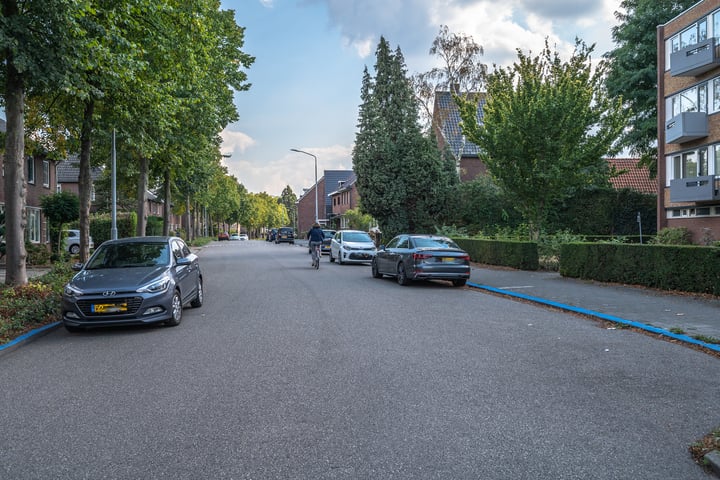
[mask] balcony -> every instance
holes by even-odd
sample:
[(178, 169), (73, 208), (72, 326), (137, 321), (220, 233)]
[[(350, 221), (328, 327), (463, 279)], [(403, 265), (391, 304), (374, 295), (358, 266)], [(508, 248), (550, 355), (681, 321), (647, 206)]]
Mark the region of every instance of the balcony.
[(671, 73), (672, 77), (681, 76), (697, 76), (710, 70), (717, 67), (719, 63), (716, 48), (715, 38), (711, 37), (697, 44), (692, 45), (672, 53), (670, 57)]
[(670, 180), (670, 200), (672, 203), (681, 202), (703, 202), (720, 200), (720, 177), (712, 176), (695, 177)]
[(684, 112), (676, 116), (666, 122), (666, 144), (674, 143), (679, 144), (709, 136), (708, 119), (707, 112)]

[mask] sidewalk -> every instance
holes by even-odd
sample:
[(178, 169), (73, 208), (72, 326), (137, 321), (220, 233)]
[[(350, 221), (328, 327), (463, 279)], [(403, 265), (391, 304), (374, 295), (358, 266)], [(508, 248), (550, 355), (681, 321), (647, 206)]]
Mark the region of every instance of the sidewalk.
[(471, 274), (470, 286), (567, 310), (629, 325), (691, 343), (698, 343), (720, 353), (720, 344), (706, 344), (691, 337), (699, 336), (720, 339), (720, 298), (686, 293), (662, 291), (633, 286), (603, 283), (562, 277), (558, 272), (516, 270), (490, 266), (474, 265)]

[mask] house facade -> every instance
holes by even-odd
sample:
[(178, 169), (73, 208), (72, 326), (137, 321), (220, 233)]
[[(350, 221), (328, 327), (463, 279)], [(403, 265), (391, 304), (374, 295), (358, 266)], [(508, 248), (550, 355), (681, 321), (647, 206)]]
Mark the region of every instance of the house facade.
[(657, 29), (658, 65), (658, 201), (657, 208), (658, 230), (667, 227), (686, 227), (692, 234), (693, 243), (701, 244), (720, 240), (720, 0), (701, 0), (693, 6)]
[(344, 229), (349, 228), (349, 223), (344, 214), (349, 210), (358, 208), (359, 204), (359, 196), (356, 183), (357, 178), (353, 172), (347, 181), (340, 181), (336, 190), (328, 194), (331, 205), (331, 212), (332, 226), (338, 229)]
[(298, 234), (302, 234), (310, 229), (315, 220), (315, 189), (317, 186), (317, 204), (318, 220), (321, 225), (329, 225), (333, 213), (331, 199), (328, 194), (336, 190), (342, 182), (347, 182), (353, 173), (352, 170), (325, 170), (323, 176), (319, 179), (316, 185), (304, 190), (297, 202), (297, 230)]
[[(56, 162), (50, 159), (35, 157), (26, 157), (25, 162), (26, 195), (26, 220), (25, 241), (35, 244), (49, 244), (49, 232), (48, 223), (42, 211), (41, 202), (42, 197), (53, 194), (57, 191), (57, 179)], [(3, 179), (0, 183), (0, 211), (4, 211), (6, 194)], [(6, 124), (5, 120), (0, 119), (0, 131), (6, 132)], [(2, 175), (4, 178), (4, 155), (0, 155), (0, 164), (2, 164)]]

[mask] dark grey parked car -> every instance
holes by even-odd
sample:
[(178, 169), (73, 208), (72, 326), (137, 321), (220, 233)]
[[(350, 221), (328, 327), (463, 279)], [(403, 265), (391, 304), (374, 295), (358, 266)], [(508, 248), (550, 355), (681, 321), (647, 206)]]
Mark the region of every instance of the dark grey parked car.
[(400, 285), (406, 285), (413, 280), (421, 280), (438, 279), (451, 281), (454, 286), (464, 286), (470, 277), (470, 259), (468, 254), (449, 238), (435, 235), (403, 234), (395, 237), (385, 246), (381, 246), (372, 261), (372, 276), (379, 279), (385, 275), (394, 276)]
[(78, 272), (65, 287), (62, 298), (62, 316), (64, 325), (68, 331), (77, 331), (85, 327), (99, 327), (159, 323), (174, 326), (181, 322), (183, 307), (189, 304), (194, 307), (200, 307), (203, 302), (203, 280), (197, 255), (191, 252), (186, 243), (179, 237), (134, 237), (103, 242), (86, 263), (74, 267)]

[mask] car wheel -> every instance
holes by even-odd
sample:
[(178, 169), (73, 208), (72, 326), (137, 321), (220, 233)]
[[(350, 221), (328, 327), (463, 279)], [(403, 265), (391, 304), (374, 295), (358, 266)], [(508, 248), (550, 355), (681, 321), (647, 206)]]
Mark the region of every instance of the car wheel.
[(71, 245), (69, 250), (71, 254), (75, 255), (79, 254), (80, 250), (80, 246), (78, 244), (74, 244), (72, 245)]
[(343, 251), (341, 250), (340, 249), (338, 253), (338, 257), (337, 259), (339, 264), (342, 265), (344, 264), (343, 259)]
[(466, 279), (456, 279), (451, 281), (454, 287), (461, 287), (465, 286), (466, 282)]
[(372, 276), (375, 278), (382, 278), (383, 276), (384, 275), (379, 272), (377, 264), (375, 260), (374, 259), (371, 263)]
[(196, 296), (191, 302), (191, 306), (194, 308), (198, 308), (202, 306), (203, 302), (204, 295), (202, 279), (198, 277), (197, 290)]
[(172, 297), (171, 313), (171, 317), (165, 323), (169, 326), (175, 326), (179, 325), (182, 319), (182, 309), (183, 311), (182, 301), (179, 293), (176, 289)]
[(329, 253), (329, 259), (331, 263), (334, 263), (335, 261), (335, 259), (332, 253), (332, 249)]
[(408, 278), (407, 277), (406, 271), (403, 263), (402, 262), (398, 264), (397, 271), (397, 281), (399, 285), (403, 285), (404, 286), (409, 284), (410, 283)]
[(82, 332), (84, 329), (81, 327), (64, 324), (65, 329), (69, 332), (71, 333), (75, 333)]

